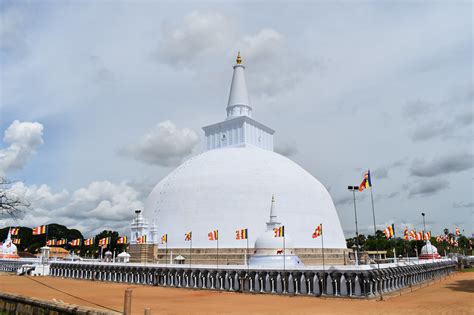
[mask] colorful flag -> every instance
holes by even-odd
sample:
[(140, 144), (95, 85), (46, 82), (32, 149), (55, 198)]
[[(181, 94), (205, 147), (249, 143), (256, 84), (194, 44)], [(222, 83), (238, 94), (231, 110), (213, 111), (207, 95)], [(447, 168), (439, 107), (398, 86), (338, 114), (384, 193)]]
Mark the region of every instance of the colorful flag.
[(312, 238), (316, 238), (322, 235), (322, 229), (321, 224), (317, 226), (314, 231), (312, 235)]
[(17, 236), (19, 232), (19, 228), (13, 228), (10, 230), (10, 234), (13, 236)]
[(54, 246), (56, 245), (56, 241), (55, 239), (51, 239), (50, 241), (49, 239), (46, 243), (47, 246)]
[(167, 244), (167, 234), (164, 234), (161, 238), (161, 244)]
[(458, 228), (456, 226), (455, 235), (458, 236), (460, 235), (460, 232)]
[(248, 239), (248, 229), (239, 229), (241, 230), (236, 230), (236, 240), (243, 240)]
[(189, 232), (185, 234), (185, 241), (191, 241), (192, 239), (192, 232)]
[(39, 227), (35, 227), (32, 232), (33, 232), (33, 235), (37, 235), (46, 234), (48, 229), (48, 226), (47, 225), (43, 225)]
[(369, 170), (364, 174), (364, 178), (359, 187), (359, 191), (362, 191), (367, 188), (372, 187), (371, 181), (370, 170)]
[(66, 244), (67, 240), (66, 242), (66, 239), (60, 239), (62, 240), (58, 240), (56, 243), (57, 246), (61, 246)]
[(117, 239), (117, 244), (127, 244), (127, 236), (124, 236)]
[(384, 230), (384, 233), (387, 239), (389, 239), (395, 235), (394, 230), (394, 224), (393, 224), (389, 226)]
[(147, 239), (146, 235), (141, 235), (143, 236), (138, 236), (136, 240), (136, 243), (139, 244), (146, 244), (146, 237)]
[(80, 239), (71, 240), (73, 241), (69, 242), (70, 245), (75, 247), (76, 246), (81, 246), (82, 240), (83, 239), (78, 238)]
[(99, 240), (99, 246), (107, 246), (110, 242), (110, 237), (105, 237), (107, 238), (103, 238)]
[(90, 246), (94, 245), (94, 238), (92, 238), (84, 240), (84, 245), (86, 246)]
[(13, 243), (19, 245), (17, 244), (21, 244), (21, 239), (12, 239), (12, 241)]
[(273, 229), (275, 234), (274, 237), (283, 237), (285, 236), (284, 231), (284, 226), (279, 226), (281, 227), (275, 228)]
[(423, 232), (417, 232), (416, 236), (416, 240), (423, 240)]
[(406, 227), (404, 231), (404, 236), (405, 240), (409, 240), (409, 231), (407, 227)]
[(212, 241), (216, 240), (217, 242), (218, 238), (218, 230), (215, 230), (208, 233), (208, 239)]
[(424, 233), (424, 240), (430, 240), (431, 238), (431, 232), (428, 232)]
[(415, 240), (416, 238), (416, 230), (415, 229), (411, 231), (410, 230), (410, 235), (409, 235), (411, 239)]

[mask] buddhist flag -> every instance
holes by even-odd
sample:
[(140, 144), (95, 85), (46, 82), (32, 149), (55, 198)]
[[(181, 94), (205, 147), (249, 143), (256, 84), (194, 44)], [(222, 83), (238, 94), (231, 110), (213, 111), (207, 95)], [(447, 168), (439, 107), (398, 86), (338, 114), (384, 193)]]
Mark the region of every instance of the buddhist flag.
[(71, 240), (73, 241), (69, 242), (70, 245), (74, 247), (79, 246), (81, 246), (82, 240), (83, 239), (78, 238), (80, 239)]
[(99, 240), (99, 246), (107, 246), (110, 242), (110, 237), (105, 237), (107, 238), (103, 238)]
[(274, 233), (274, 237), (283, 237), (285, 236), (284, 231), (284, 226), (279, 226), (281, 227), (275, 228), (273, 229), (275, 234)]
[(84, 240), (84, 245), (86, 246), (90, 246), (94, 245), (94, 238), (92, 238)]
[(416, 238), (416, 230), (412, 230), (411, 232), (410, 230), (410, 235), (409, 235), (411, 239), (415, 240)]
[(363, 181), (361, 183), (359, 187), (359, 191), (363, 191), (365, 189), (369, 187), (372, 187), (371, 181), (370, 170), (368, 170), (364, 175)]
[(185, 241), (191, 241), (192, 239), (192, 232), (187, 232), (189, 233), (185, 233)]
[(167, 235), (168, 234), (164, 234), (161, 238), (161, 244), (167, 244), (167, 238), (168, 240)]
[(417, 233), (416, 234), (416, 240), (423, 240), (423, 232), (419, 232)]
[(62, 246), (66, 244), (66, 239), (60, 239), (62, 240), (58, 240), (56, 243), (57, 246)]
[(12, 239), (12, 242), (17, 245), (20, 244), (21, 244), (21, 239)]
[[(458, 228), (456, 228), (455, 233), (456, 236), (459, 236), (460, 234), (460, 232)], [(12, 233), (12, 235), (13, 235), (13, 234)]]
[(409, 231), (407, 227), (406, 227), (404, 231), (404, 236), (405, 240), (409, 240)]
[(138, 236), (136, 240), (136, 243), (139, 244), (146, 244), (146, 237), (147, 239), (146, 235), (141, 235), (143, 236)]
[(47, 225), (43, 225), (39, 227), (35, 227), (32, 232), (33, 235), (37, 235), (46, 234), (48, 230), (48, 226)]
[(208, 239), (212, 241), (216, 240), (217, 242), (218, 238), (218, 230), (215, 230), (208, 233)]
[(248, 239), (248, 229), (239, 229), (241, 230), (236, 230), (236, 240), (243, 240)]
[(56, 240), (54, 239), (50, 240), (49, 239), (46, 243), (47, 246), (55, 246), (56, 244)]
[(321, 224), (317, 226), (314, 231), (312, 235), (312, 238), (316, 238), (322, 235), (322, 228)]
[(117, 239), (117, 244), (127, 244), (127, 236), (124, 236)]
[(389, 226), (384, 230), (384, 233), (387, 239), (389, 239), (395, 235), (394, 230), (394, 224), (393, 224)]
[(431, 238), (431, 232), (428, 232), (424, 233), (424, 240), (430, 240)]
[(19, 228), (13, 228), (10, 230), (10, 234), (13, 236), (17, 236), (19, 232)]

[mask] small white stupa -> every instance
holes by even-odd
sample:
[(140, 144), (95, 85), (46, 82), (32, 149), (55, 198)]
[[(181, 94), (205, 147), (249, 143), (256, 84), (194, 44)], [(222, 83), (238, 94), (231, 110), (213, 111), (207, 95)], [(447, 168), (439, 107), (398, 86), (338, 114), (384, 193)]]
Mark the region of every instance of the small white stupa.
[(421, 248), (421, 253), (419, 257), (419, 259), (440, 259), (441, 257), (438, 253), (437, 248), (431, 244), (432, 243), (428, 240), (425, 245)]
[(149, 224), (147, 220), (143, 217), (142, 212), (141, 210), (136, 210), (135, 212), (136, 216), (133, 220), (130, 226), (131, 232), (130, 243), (132, 244), (136, 244), (137, 242), (137, 238), (142, 236), (146, 236), (147, 238), (147, 242), (148, 244), (149, 236), (148, 238), (149, 230)]
[(0, 248), (0, 258), (19, 258), (18, 254), (17, 253), (17, 248), (15, 244), (13, 244), (13, 242), (11, 238), (11, 231), (10, 229), (7, 235), (7, 238), (3, 243)]
[(273, 195), (272, 198), (270, 212), (270, 219), (266, 224), (267, 227), (265, 232), (259, 236), (255, 242), (255, 247), (254, 255), (251, 256), (249, 260), (249, 265), (255, 266), (276, 267), (281, 267), (285, 264), (285, 267), (299, 266), (303, 265), (299, 257), (294, 254), (294, 247), (292, 239), (289, 235), (284, 234), (284, 237), (275, 237), (275, 233), (274, 229), (281, 226), (281, 223), (277, 221), (275, 199)]

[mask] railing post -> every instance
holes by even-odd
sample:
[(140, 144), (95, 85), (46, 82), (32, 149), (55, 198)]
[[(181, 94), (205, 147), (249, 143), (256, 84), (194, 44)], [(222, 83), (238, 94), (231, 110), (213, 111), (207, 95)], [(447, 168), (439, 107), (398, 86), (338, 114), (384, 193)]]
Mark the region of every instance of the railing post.
[(130, 289), (126, 289), (125, 292), (124, 299), (124, 303), (123, 314), (126, 315), (130, 315), (132, 314), (131, 310), (132, 296), (132, 290)]

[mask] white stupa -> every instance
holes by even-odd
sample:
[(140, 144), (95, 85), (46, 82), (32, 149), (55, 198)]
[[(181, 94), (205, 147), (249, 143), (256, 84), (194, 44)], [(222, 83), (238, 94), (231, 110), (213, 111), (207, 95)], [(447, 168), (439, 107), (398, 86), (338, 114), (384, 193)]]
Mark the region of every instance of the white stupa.
[(274, 194), (278, 201), (278, 219), (284, 223), (287, 234), (292, 236), (292, 248), (318, 248), (322, 245), (311, 237), (315, 227), (322, 222), (326, 226), (324, 240), (326, 248), (346, 249), (346, 244), (337, 213), (330, 195), (326, 189), (319, 181), (297, 164), (286, 157), (273, 152), (273, 130), (252, 118), (252, 108), (250, 104), (244, 74), (245, 68), (239, 55), (235, 64), (227, 109), (227, 116), (224, 121), (204, 127), (207, 151), (187, 160), (157, 184), (149, 196), (144, 209), (144, 215), (148, 222), (156, 222), (158, 236), (168, 233), (168, 248), (188, 248), (190, 243), (185, 241), (185, 233), (192, 231), (193, 239), (193, 248), (215, 248), (215, 241), (208, 241), (208, 233), (213, 230), (219, 230), (219, 248), (246, 248), (246, 242), (235, 239), (235, 230), (248, 228), (250, 247), (254, 244), (257, 237), (266, 231), (265, 224), (268, 219), (268, 202)]
[(17, 248), (15, 244), (13, 242), (11, 238), (11, 231), (10, 229), (7, 235), (7, 239), (1, 244), (0, 251), (0, 258), (19, 258), (18, 254), (17, 253)]
[(438, 254), (438, 251), (436, 247), (432, 245), (430, 241), (428, 240), (425, 245), (421, 248), (421, 252), (419, 256), (419, 259), (438, 259), (442, 257)]
[(259, 236), (255, 242), (254, 249), (254, 255), (251, 256), (249, 260), (249, 265), (256, 266), (274, 266), (279, 267), (283, 266), (283, 260), (285, 260), (285, 266), (289, 267), (292, 266), (299, 266), (303, 265), (299, 257), (294, 254), (294, 244), (290, 235), (286, 231), (284, 237), (275, 237), (274, 229), (284, 225), (284, 223), (278, 222), (274, 195), (272, 197), (270, 211), (270, 219), (266, 224), (266, 231)]

